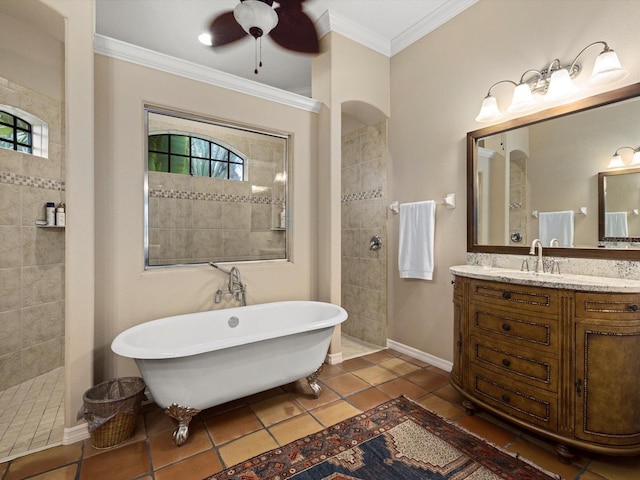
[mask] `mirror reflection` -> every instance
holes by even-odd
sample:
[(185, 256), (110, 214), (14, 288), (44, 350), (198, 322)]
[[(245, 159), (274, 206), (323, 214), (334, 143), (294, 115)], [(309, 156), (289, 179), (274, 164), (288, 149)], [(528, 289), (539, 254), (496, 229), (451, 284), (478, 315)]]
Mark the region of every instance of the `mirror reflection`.
[[(525, 247), (538, 237), (547, 248), (555, 238), (554, 246), (564, 249), (596, 249), (601, 246), (598, 182), (598, 174), (607, 168), (613, 153), (622, 145), (637, 142), (640, 122), (640, 87), (636, 84), (617, 91), (622, 100), (613, 103), (615, 92), (594, 102), (594, 108), (585, 109), (585, 101), (571, 114), (571, 107), (551, 109), (548, 118), (544, 118), (545, 112), (532, 115), (528, 119), (517, 120), (469, 133), (469, 164), (473, 177), (469, 194), (472, 199), (469, 224), (469, 251), (493, 251), (476, 247), (497, 247), (502, 254), (510, 252), (500, 247)], [(624, 205), (612, 206), (615, 198), (627, 196), (622, 190), (621, 179), (607, 178), (607, 211), (621, 210)], [(631, 162), (632, 153), (623, 160), (627, 167)], [(640, 206), (636, 200), (636, 206), (627, 210), (631, 212)], [(629, 236), (637, 236), (632, 231)], [(621, 248), (629, 248), (625, 243)]]
[(145, 110), (147, 129), (145, 249), (145, 267), (195, 264), (211, 262), (287, 259), (287, 172), (288, 136), (192, 116), (147, 106)]
[(640, 169), (631, 169), (611, 172), (603, 172), (599, 173), (600, 223), (599, 239), (608, 247), (624, 242), (622, 246), (630, 246), (627, 242), (635, 243), (640, 242)]

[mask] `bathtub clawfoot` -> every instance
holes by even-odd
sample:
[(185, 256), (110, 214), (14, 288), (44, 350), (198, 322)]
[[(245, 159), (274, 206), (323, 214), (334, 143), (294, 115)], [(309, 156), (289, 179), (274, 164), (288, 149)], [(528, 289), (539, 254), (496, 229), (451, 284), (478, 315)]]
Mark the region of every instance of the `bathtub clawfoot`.
[(323, 364), (322, 363), (318, 369), (308, 376), (306, 378), (310, 387), (312, 390), (315, 398), (319, 398), (322, 392), (322, 388), (317, 382), (323, 368)]
[(165, 413), (179, 422), (178, 426), (173, 434), (173, 439), (176, 446), (181, 446), (186, 442), (189, 433), (188, 430), (189, 424), (193, 417), (198, 414), (200, 410), (193, 408), (180, 406), (174, 403), (165, 409)]

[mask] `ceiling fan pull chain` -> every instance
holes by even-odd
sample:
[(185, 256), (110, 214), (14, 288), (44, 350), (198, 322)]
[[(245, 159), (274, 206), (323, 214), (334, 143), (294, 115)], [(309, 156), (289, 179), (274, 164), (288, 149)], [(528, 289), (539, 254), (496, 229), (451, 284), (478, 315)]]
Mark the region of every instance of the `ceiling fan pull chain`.
[(262, 37), (260, 37), (259, 40), (259, 67), (260, 67), (264, 66), (262, 64)]
[(254, 68), (255, 66), (254, 72), (257, 76), (258, 72), (258, 38), (256, 38), (255, 41), (254, 60)]

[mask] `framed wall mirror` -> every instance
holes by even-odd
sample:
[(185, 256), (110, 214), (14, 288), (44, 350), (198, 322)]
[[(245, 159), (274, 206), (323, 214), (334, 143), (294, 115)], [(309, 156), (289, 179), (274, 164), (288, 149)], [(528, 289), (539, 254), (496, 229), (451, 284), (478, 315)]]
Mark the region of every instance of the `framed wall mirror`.
[(640, 168), (633, 168), (606, 172), (600, 172), (598, 176), (599, 220), (599, 239), (601, 244), (608, 248), (614, 248), (619, 247), (640, 249)]
[(284, 260), (288, 259), (288, 181), (289, 135), (187, 114), (147, 105), (144, 110), (146, 127), (144, 248), (145, 268), (199, 264), (211, 262), (226, 262)]
[[(600, 230), (606, 206), (599, 199), (599, 174), (606, 170), (613, 154), (621, 146), (640, 143), (640, 83), (471, 132), (467, 133), (467, 246), (469, 252), (513, 254), (527, 254), (532, 240), (540, 237), (549, 254), (568, 257), (640, 259), (640, 252), (633, 239), (608, 241)], [(549, 237), (559, 217), (566, 227), (558, 246), (550, 247)], [(617, 183), (613, 178), (604, 177), (610, 184)]]

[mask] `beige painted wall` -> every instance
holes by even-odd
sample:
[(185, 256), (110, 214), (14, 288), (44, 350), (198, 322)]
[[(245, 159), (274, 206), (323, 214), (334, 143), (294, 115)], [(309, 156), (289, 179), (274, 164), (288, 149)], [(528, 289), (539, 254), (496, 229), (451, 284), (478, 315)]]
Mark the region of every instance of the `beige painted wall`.
[[(95, 1), (91, 0), (80, 2), (69, 0), (44, 0), (32, 3), (13, 1), (27, 8), (36, 8), (37, 4), (45, 5), (57, 14), (52, 18), (49, 12), (35, 11), (33, 18), (39, 20), (44, 27), (60, 23), (64, 25), (64, 85), (66, 137), (66, 198), (67, 209), (65, 237), (65, 425), (68, 429), (80, 423), (75, 418), (81, 405), (83, 392), (93, 385), (94, 335), (94, 133), (93, 45)], [(72, 433), (65, 432), (64, 443), (76, 441)]]
[[(434, 281), (400, 280), (397, 273), (397, 250), (398, 221), (391, 221), (389, 225), (390, 247), (389, 338), (446, 360), (452, 360), (452, 315), (450, 266), (466, 263), (466, 169), (465, 134), (482, 126), (474, 121), (489, 86), (501, 79), (518, 80), (522, 72), (530, 68), (540, 69), (556, 57), (570, 62), (583, 47), (595, 41), (604, 40), (616, 50), (630, 75), (616, 87), (640, 81), (640, 64), (638, 60), (637, 26), (640, 21), (640, 1), (595, 1), (581, 2), (562, 0), (553, 2), (496, 0), (482, 0), (391, 59), (391, 93), (389, 198), (403, 202), (442, 198), (447, 192), (457, 193), (457, 208), (450, 211), (439, 205), (436, 214)], [(499, 104), (507, 104), (511, 90), (506, 84), (495, 89)], [(598, 51), (595, 47), (585, 55), (585, 67), (589, 70)], [(583, 84), (588, 75), (582, 75), (578, 83)], [(583, 96), (593, 94), (593, 90), (584, 92)]]
[(316, 155), (314, 150), (316, 126), (315, 114), (114, 59), (98, 55), (95, 60), (96, 122), (96, 220), (97, 248), (96, 271), (96, 382), (114, 376), (138, 374), (133, 360), (118, 357), (110, 351), (110, 343), (116, 335), (130, 326), (169, 315), (214, 309), (213, 294), (226, 282), (226, 275), (208, 266), (168, 268), (145, 271), (143, 259), (143, 176), (145, 163), (143, 108), (145, 102), (169, 108), (293, 134), (290, 173), (293, 223), (291, 261), (262, 262), (238, 265), (248, 289), (248, 304), (289, 299), (314, 299), (316, 295), (313, 280), (315, 259), (311, 246), (314, 223), (315, 204), (311, 194)]
[[(317, 220), (318, 238), (317, 246), (318, 266), (317, 273), (319, 300), (341, 304), (341, 173), (342, 111), (358, 117), (358, 105), (369, 105), (363, 109), (367, 116), (376, 118), (357, 118), (364, 123), (375, 123), (388, 116), (390, 111), (390, 93), (389, 58), (335, 33), (330, 33), (321, 39), (321, 54), (314, 58), (312, 64), (312, 97), (322, 102), (323, 106), (318, 116), (318, 165), (317, 178), (318, 212)], [(329, 353), (340, 353), (340, 329), (336, 327)]]

